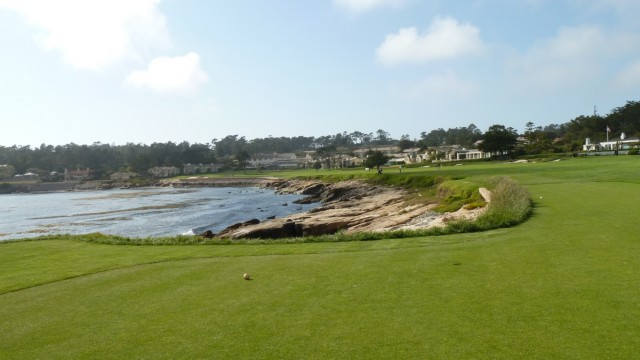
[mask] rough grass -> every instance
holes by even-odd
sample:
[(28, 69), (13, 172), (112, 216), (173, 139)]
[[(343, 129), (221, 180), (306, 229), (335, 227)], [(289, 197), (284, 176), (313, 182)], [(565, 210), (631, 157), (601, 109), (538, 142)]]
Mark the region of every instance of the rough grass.
[(525, 187), (520, 185), (512, 179), (507, 177), (498, 177), (491, 180), (493, 190), (490, 203), (486, 212), (480, 216), (477, 222), (480, 226), (486, 229), (512, 226), (522, 222), (532, 214), (532, 200), (529, 192)]
[(451, 223), (447, 225), (447, 233), (474, 232), (513, 226), (523, 222), (533, 213), (533, 204), (528, 190), (513, 180), (507, 177), (497, 177), (490, 180), (492, 187), (492, 194), (491, 201), (486, 210), (475, 221), (462, 220)]
[(479, 192), (479, 185), (474, 182), (463, 180), (449, 180), (440, 184), (437, 189), (438, 205), (435, 209), (435, 211), (442, 212), (453, 212), (470, 203), (481, 201), (482, 197)]

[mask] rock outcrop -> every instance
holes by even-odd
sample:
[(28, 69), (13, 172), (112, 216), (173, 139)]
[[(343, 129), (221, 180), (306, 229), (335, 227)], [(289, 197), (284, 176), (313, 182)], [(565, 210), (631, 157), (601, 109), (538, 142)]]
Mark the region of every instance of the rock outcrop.
[(267, 239), (332, 234), (340, 231), (351, 232), (380, 231), (423, 228), (434, 226), (443, 226), (449, 221), (464, 218), (472, 218), (478, 215), (483, 209), (467, 210), (462, 209), (455, 213), (441, 214), (433, 211), (435, 204), (426, 203), (409, 205), (406, 200), (410, 195), (406, 190), (377, 186), (354, 180), (329, 184), (316, 181), (278, 180), (267, 182), (263, 186), (274, 189), (279, 193), (292, 193), (308, 195), (296, 203), (308, 203), (321, 202), (320, 206), (305, 213), (295, 214), (283, 218), (273, 219), (258, 223), (247, 222), (234, 225), (220, 232), (215, 236), (229, 238), (258, 238)]

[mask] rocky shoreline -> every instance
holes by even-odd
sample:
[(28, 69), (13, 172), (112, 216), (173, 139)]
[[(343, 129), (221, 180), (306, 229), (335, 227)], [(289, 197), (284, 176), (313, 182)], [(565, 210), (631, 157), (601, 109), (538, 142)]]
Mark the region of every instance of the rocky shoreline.
[(207, 237), (217, 237), (237, 239), (242, 238), (257, 238), (268, 239), (332, 234), (341, 231), (346, 233), (387, 231), (407, 229), (421, 229), (446, 225), (448, 221), (464, 219), (475, 219), (485, 208), (470, 210), (461, 209), (452, 213), (440, 213), (433, 211), (437, 204), (410, 204), (406, 202), (409, 193), (402, 189), (377, 186), (354, 180), (329, 184), (317, 181), (297, 180), (274, 180), (263, 182), (261, 186), (273, 189), (280, 193), (308, 195), (297, 203), (306, 203), (321, 202), (320, 206), (307, 212), (261, 222), (255, 219), (233, 225), (216, 234), (209, 232), (200, 235)]
[(261, 187), (268, 183), (277, 179), (278, 178), (266, 177), (219, 177), (193, 176), (195, 177), (166, 180), (161, 180), (155, 185), (160, 186), (183, 187), (256, 187)]

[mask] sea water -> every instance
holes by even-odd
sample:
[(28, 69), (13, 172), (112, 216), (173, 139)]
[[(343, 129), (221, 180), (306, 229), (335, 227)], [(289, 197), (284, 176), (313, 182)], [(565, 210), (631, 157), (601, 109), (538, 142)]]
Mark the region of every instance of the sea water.
[(29, 194), (18, 194), (0, 195), (0, 240), (32, 237), (50, 234), (83, 234), (96, 232), (129, 237), (148, 237), (171, 236), (186, 234), (198, 234), (207, 230), (218, 232), (231, 225), (251, 219), (265, 220), (274, 217), (281, 217), (294, 213), (305, 212), (318, 204), (294, 204), (293, 201), (300, 199), (302, 195), (279, 195), (269, 189), (245, 187), (243, 188), (189, 188), (185, 189), (157, 188), (107, 190)]

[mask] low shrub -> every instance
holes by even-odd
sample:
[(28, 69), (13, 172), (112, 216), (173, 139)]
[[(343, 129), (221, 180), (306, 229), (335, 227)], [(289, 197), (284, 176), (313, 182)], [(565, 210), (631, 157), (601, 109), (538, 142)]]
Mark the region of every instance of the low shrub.
[(475, 224), (482, 230), (486, 230), (516, 225), (524, 221), (531, 215), (533, 208), (531, 199), (528, 190), (510, 178), (506, 177), (498, 177), (491, 180), (492, 196), (486, 211), (476, 219)]

